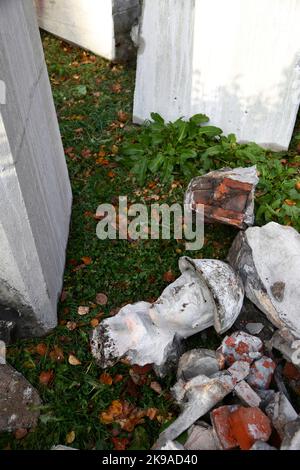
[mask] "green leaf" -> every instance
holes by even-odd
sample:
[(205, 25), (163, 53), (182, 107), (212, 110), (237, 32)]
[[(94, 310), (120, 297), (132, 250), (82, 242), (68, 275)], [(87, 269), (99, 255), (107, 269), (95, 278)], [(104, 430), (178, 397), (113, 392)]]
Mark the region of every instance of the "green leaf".
[(210, 137), (215, 137), (213, 136), (221, 135), (223, 131), (219, 128), (214, 126), (202, 126), (204, 127), (200, 127), (198, 131), (199, 134), (204, 134)]
[(209, 117), (204, 114), (196, 114), (190, 118), (190, 122), (197, 124), (195, 125), (201, 125), (199, 124), (205, 123), (209, 121)]
[(164, 120), (161, 116), (157, 113), (152, 112), (151, 115), (152, 120), (157, 123), (160, 124), (164, 124), (165, 121)]

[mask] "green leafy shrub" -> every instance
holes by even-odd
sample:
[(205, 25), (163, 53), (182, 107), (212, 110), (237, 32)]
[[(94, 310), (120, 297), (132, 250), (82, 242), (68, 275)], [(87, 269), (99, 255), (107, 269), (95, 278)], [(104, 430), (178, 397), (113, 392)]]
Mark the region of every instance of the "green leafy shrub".
[(256, 221), (261, 224), (273, 220), (285, 224), (289, 224), (300, 230), (300, 191), (296, 189), (297, 177), (299, 178), (300, 156), (292, 152), (271, 152), (254, 143), (242, 144), (237, 143), (235, 134), (223, 135), (222, 130), (214, 126), (206, 125), (209, 120), (207, 116), (200, 114), (195, 115), (187, 121), (180, 119), (170, 123), (165, 123), (162, 117), (156, 113), (151, 114), (153, 122), (148, 122), (139, 130), (129, 134), (123, 144), (121, 151), (120, 160), (131, 169), (139, 185), (143, 185), (148, 176), (157, 177), (164, 183), (171, 183), (174, 178), (181, 179), (187, 182), (192, 177), (225, 167), (232, 167), (256, 165), (259, 172), (260, 179), (256, 195)]

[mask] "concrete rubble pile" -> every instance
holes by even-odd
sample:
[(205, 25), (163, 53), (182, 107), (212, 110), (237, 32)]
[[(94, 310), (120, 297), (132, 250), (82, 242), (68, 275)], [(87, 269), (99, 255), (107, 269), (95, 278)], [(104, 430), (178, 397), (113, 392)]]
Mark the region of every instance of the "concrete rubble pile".
[[(159, 437), (153, 448), (165, 450), (187, 449), (194, 450), (220, 450), (231, 449), (254, 450), (300, 449), (300, 417), (291, 402), (289, 391), (300, 395), (300, 251), (300, 235), (295, 229), (272, 222), (260, 227), (254, 227), (254, 198), (258, 178), (256, 167), (216, 170), (193, 179), (186, 190), (185, 201), (193, 211), (198, 211), (198, 204), (204, 205), (204, 219), (206, 223), (225, 223), (240, 229), (228, 254), (227, 262), (217, 260), (183, 257), (179, 259), (180, 277), (168, 286), (154, 303), (140, 302), (122, 307), (118, 314), (105, 320), (91, 333), (91, 349), (97, 363), (102, 368), (109, 367), (124, 357), (132, 364), (141, 365), (152, 364), (157, 375), (162, 377), (177, 365), (177, 381), (171, 391), (181, 410), (179, 416)], [(221, 335), (228, 332), (217, 350), (195, 349), (182, 353), (183, 340), (210, 327)], [(186, 431), (188, 435), (184, 442), (175, 440)]]

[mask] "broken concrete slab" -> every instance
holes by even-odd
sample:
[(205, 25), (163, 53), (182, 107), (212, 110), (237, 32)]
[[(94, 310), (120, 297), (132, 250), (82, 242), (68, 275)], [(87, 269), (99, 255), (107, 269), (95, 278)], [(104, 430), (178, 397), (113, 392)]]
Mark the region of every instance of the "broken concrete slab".
[(280, 450), (300, 450), (300, 418), (298, 417), (297, 419), (293, 421), (286, 424), (284, 431), (284, 437), (281, 445)]
[[(209, 378), (203, 375), (195, 377), (186, 383), (181, 378), (172, 390), (178, 403), (182, 406), (183, 411), (173, 423), (165, 430), (161, 433), (153, 448), (160, 448), (163, 444), (169, 440), (173, 440), (193, 425), (196, 421), (207, 413), (218, 403), (233, 390), (238, 380), (236, 374), (235, 370), (231, 373), (231, 367), (228, 370), (216, 373), (216, 377)], [(241, 370), (244, 370), (244, 375), (240, 370), (239, 377), (242, 380), (248, 375), (249, 369), (241, 367)]]
[(220, 444), (218, 439), (212, 426), (209, 425), (203, 422), (193, 425), (188, 431), (188, 438), (183, 447), (187, 450), (220, 450)]
[(181, 356), (178, 364), (177, 375), (177, 380), (181, 379), (187, 381), (199, 375), (204, 375), (210, 377), (224, 367), (224, 360), (221, 354), (219, 354), (215, 351), (206, 349), (195, 349), (188, 351)]
[(220, 170), (213, 171), (207, 174), (192, 179), (186, 191), (184, 203), (192, 210), (197, 212), (198, 205), (204, 206), (204, 220), (208, 223), (219, 222), (234, 226), (238, 228), (243, 229), (253, 225), (254, 221), (254, 192), (259, 180), (257, 174), (256, 166), (245, 168), (237, 168), (233, 169), (227, 168)]
[(159, 367), (165, 364), (172, 349), (175, 337), (186, 338), (203, 330), (213, 325), (218, 333), (222, 333), (231, 327), (239, 313), (243, 302), (243, 289), (239, 279), (229, 265), (217, 260), (193, 260), (187, 257), (182, 257), (179, 261), (179, 265), (182, 275), (165, 289), (157, 301), (152, 304), (141, 302), (123, 307), (118, 314), (113, 317), (103, 320), (99, 326), (92, 331), (91, 346), (92, 352), (99, 366), (104, 368), (114, 364), (121, 358), (126, 356), (129, 361), (134, 364), (143, 365), (151, 363)]
[(297, 413), (289, 401), (283, 393), (279, 392), (275, 394), (274, 398), (267, 406), (265, 410), (266, 414), (268, 415), (271, 420), (274, 427), (282, 439), (284, 438), (285, 434), (285, 426), (290, 422), (295, 421), (298, 417)]
[(0, 365), (0, 432), (12, 432), (18, 429), (28, 429), (36, 426), (39, 415), (39, 406), (41, 405), (41, 401), (37, 392), (25, 378), (18, 372), (7, 364), (5, 365)]
[(249, 334), (254, 335), (259, 335), (259, 333), (263, 330), (264, 326), (262, 323), (256, 323), (250, 322), (246, 324), (246, 328)]
[(252, 407), (259, 407), (261, 402), (261, 398), (259, 396), (250, 386), (244, 379), (243, 381), (241, 381), (235, 386), (234, 391), (235, 393), (244, 405)]
[(245, 288), (246, 295), (268, 318), (277, 328), (287, 328), (298, 338), (300, 338), (300, 318), (294, 305), (299, 305), (300, 301), (299, 285), (300, 279), (299, 259), (300, 253), (300, 234), (291, 227), (281, 225), (274, 222), (271, 222), (262, 227), (252, 227), (238, 234), (230, 250), (228, 257), (229, 262), (242, 278)]
[(261, 358), (257, 360), (252, 364), (250, 368), (250, 372), (246, 380), (249, 384), (249, 385), (255, 389), (268, 389), (270, 385), (276, 366), (275, 362), (270, 358), (266, 356), (262, 356)]
[(300, 366), (300, 341), (286, 328), (276, 331), (269, 342), (267, 342), (267, 346), (269, 350), (275, 349), (281, 352), (284, 358), (297, 366)]
[(263, 343), (258, 337), (254, 336), (242, 331), (237, 331), (228, 336), (223, 339), (221, 346), (217, 350), (222, 353), (225, 358), (226, 365), (232, 365), (236, 361), (245, 361), (251, 363), (256, 359), (260, 358), (262, 354)]

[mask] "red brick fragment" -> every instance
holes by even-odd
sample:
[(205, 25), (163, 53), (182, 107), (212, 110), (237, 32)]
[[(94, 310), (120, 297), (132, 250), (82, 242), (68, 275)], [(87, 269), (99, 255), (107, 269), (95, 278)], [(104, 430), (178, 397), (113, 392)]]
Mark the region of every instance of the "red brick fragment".
[(283, 369), (283, 375), (288, 379), (292, 380), (296, 380), (296, 381), (300, 380), (300, 371), (295, 365), (290, 362), (286, 362), (286, 363)]
[(219, 439), (221, 445), (223, 449), (227, 450), (236, 448), (238, 446), (238, 442), (232, 434), (230, 425), (229, 418), (231, 411), (240, 408), (237, 406), (222, 406), (215, 409), (211, 412), (211, 418), (214, 428)]
[(231, 412), (228, 417), (231, 434), (238, 443), (242, 450), (249, 450), (256, 441), (259, 440), (265, 442), (269, 440), (272, 431), (271, 427), (271, 423), (268, 417), (257, 407), (251, 407), (247, 408), (243, 407), (239, 407), (239, 408)]
[(274, 373), (276, 366), (275, 362), (269, 357), (263, 356), (258, 360), (254, 362), (251, 366), (249, 375), (247, 381), (253, 388), (265, 390), (268, 389)]

